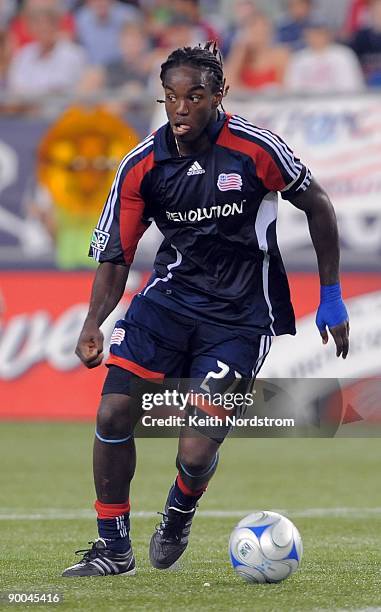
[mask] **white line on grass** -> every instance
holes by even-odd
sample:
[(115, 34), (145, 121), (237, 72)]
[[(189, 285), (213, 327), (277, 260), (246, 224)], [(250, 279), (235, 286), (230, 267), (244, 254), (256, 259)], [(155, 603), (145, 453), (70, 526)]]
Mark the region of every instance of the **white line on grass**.
[[(28, 512), (24, 510), (15, 511), (10, 508), (3, 508), (0, 512), (0, 520), (72, 520), (93, 519), (95, 515), (94, 511), (85, 509), (67, 509), (50, 508), (34, 509)], [(381, 507), (366, 508), (352, 507), (334, 507), (332, 508), (315, 508), (297, 509), (293, 510), (289, 509), (278, 509), (274, 510), (293, 518), (314, 518), (362, 518), (376, 516), (381, 516)], [(241, 510), (199, 510), (197, 515), (203, 518), (239, 518), (256, 511), (253, 509)], [(137, 511), (132, 513), (133, 518), (141, 518), (143, 519), (156, 517), (157, 512), (151, 511)]]
[[(354, 609), (343, 608), (335, 609), (335, 612), (381, 612), (381, 607), (369, 607), (365, 608), (352, 608)], [(313, 612), (332, 612), (333, 608), (328, 608), (330, 609), (324, 608), (317, 608), (312, 611)]]

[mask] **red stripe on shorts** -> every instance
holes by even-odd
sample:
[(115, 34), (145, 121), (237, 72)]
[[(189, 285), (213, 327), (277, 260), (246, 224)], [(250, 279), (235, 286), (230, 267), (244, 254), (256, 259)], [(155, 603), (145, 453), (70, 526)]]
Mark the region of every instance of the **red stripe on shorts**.
[(118, 366), (135, 374), (139, 377), (147, 379), (153, 379), (161, 382), (164, 378), (165, 374), (157, 372), (151, 371), (129, 360), (116, 355), (110, 354), (109, 358), (106, 363), (106, 365), (114, 365)]

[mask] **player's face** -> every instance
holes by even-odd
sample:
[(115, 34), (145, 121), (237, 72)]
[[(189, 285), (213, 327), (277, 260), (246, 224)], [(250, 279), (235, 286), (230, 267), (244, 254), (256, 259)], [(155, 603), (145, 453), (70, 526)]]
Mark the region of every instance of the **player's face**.
[(216, 115), (216, 110), (221, 101), (221, 93), (213, 93), (210, 84), (210, 76), (207, 71), (187, 66), (181, 66), (168, 70), (164, 83), (166, 112), (175, 137), (179, 142), (194, 143), (201, 136), (207, 125)]

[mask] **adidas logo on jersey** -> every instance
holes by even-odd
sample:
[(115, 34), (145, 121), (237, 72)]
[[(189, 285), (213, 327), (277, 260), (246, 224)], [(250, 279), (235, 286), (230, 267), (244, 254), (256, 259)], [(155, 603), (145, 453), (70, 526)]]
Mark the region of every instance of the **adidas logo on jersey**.
[(205, 172), (205, 171), (197, 161), (192, 164), (187, 173), (188, 176), (198, 175), (206, 173)]

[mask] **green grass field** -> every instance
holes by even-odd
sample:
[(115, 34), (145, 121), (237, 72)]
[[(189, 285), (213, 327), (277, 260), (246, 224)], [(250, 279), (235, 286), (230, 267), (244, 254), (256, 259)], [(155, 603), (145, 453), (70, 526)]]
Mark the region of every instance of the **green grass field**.
[[(161, 572), (151, 568), (148, 559), (148, 542), (158, 518), (153, 513), (162, 509), (169, 485), (175, 475), (174, 460), (177, 441), (137, 439), (138, 469), (132, 490), (132, 538), (138, 566), (137, 576), (81, 579), (62, 579), (59, 573), (74, 560), (73, 550), (84, 547), (97, 535), (91, 509), (94, 498), (91, 475), (92, 426), (87, 424), (50, 424), (0, 423), (1, 486), (0, 535), (0, 591), (49, 591), (63, 594), (64, 602), (55, 606), (29, 605), (34, 609), (57, 608), (61, 610), (127, 610), (131, 611), (220, 610), (288, 611), (295, 610), (381, 610), (381, 494), (380, 479), (381, 445), (378, 439), (234, 439), (228, 440), (222, 450), (219, 469), (202, 502), (192, 532), (190, 544), (182, 560), (182, 570)], [(227, 555), (227, 542), (231, 530), (239, 519), (254, 509), (280, 509), (294, 521), (302, 534), (305, 552), (300, 570), (286, 582), (275, 585), (248, 585), (232, 572)], [(215, 511), (225, 511), (221, 517)]]

